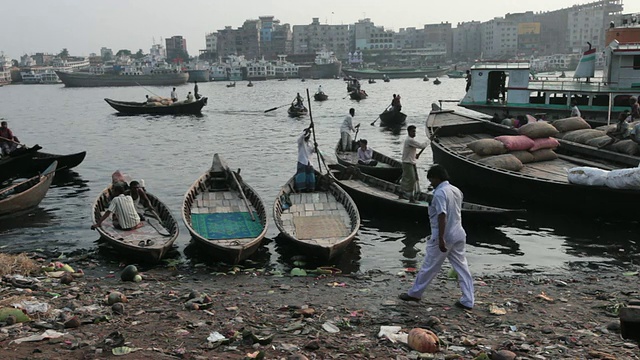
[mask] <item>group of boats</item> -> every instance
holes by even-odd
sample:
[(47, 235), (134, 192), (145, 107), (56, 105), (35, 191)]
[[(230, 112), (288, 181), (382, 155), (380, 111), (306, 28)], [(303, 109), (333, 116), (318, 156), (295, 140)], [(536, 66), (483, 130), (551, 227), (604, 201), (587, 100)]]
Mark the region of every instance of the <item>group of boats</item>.
[(19, 147), (10, 154), (0, 158), (0, 217), (5, 216), (22, 214), (31, 210), (39, 205), (46, 195), (56, 172), (64, 172), (77, 166), (85, 159), (86, 151), (67, 155), (60, 155), (41, 152), (41, 147), (36, 145), (32, 147)]

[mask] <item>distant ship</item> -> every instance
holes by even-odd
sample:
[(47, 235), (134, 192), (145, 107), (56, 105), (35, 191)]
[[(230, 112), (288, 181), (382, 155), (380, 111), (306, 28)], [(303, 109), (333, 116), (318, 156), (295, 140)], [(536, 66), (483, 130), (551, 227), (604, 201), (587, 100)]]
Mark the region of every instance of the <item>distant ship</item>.
[(90, 87), (123, 86), (172, 86), (185, 84), (189, 78), (189, 74), (185, 72), (181, 72), (175, 69), (152, 69), (148, 71), (119, 72), (107, 73), (77, 72), (69, 72), (55, 71), (59, 78), (67, 87)]
[(436, 66), (438, 67), (416, 68), (393, 68), (371, 69), (343, 69), (344, 74), (350, 77), (373, 79), (384, 79), (385, 76), (391, 79), (406, 78), (424, 78), (425, 76), (432, 77), (442, 76), (449, 71), (449, 67), (444, 67)]
[(309, 66), (300, 65), (298, 69), (298, 73), (301, 78), (323, 78), (327, 79), (331, 78), (335, 78), (339, 76), (342, 69), (342, 64), (335, 56), (333, 52), (327, 51), (321, 51), (316, 53), (316, 57), (313, 64)]

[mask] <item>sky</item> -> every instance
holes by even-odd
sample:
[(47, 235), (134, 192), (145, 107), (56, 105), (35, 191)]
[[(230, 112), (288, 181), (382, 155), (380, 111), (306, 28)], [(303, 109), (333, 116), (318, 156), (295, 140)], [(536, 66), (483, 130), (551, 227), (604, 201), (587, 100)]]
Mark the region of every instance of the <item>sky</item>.
[[(408, 27), (420, 27), (429, 23), (451, 22), (454, 27), (458, 22), (475, 20), (484, 21), (510, 13), (529, 11), (547, 11), (590, 2), (570, 0), (541, 0), (533, 1), (511, 0), (454, 0), (442, 1), (420, 0), (356, 0), (352, 1), (338, 0), (307, 1), (289, 0), (63, 0), (30, 0), (26, 3), (19, 1), (5, 1), (2, 7), (2, 20), (0, 24), (0, 51), (10, 58), (17, 59), (22, 55), (42, 52), (58, 54), (64, 47), (68, 49), (71, 55), (87, 55), (99, 52), (101, 47), (111, 48), (115, 52), (120, 49), (128, 49), (134, 52), (141, 48), (146, 54), (153, 43), (175, 35), (181, 35), (186, 38), (189, 55), (197, 55), (199, 50), (205, 48), (205, 34), (219, 30), (226, 26), (239, 27), (247, 19), (254, 19), (264, 15), (273, 15), (283, 23), (294, 25), (310, 24), (313, 17), (320, 18), (321, 23), (338, 24), (350, 24), (369, 17), (376, 25), (395, 30)], [(623, 13), (640, 13), (640, 1), (626, 0)]]

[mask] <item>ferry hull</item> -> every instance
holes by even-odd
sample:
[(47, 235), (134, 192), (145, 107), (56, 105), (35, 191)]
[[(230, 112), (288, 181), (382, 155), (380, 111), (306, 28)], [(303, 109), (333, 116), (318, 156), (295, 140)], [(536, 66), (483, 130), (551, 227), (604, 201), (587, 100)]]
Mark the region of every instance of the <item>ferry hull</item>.
[(315, 64), (309, 67), (300, 67), (298, 71), (299, 77), (304, 78), (312, 78), (331, 79), (339, 76), (342, 69), (342, 65), (340, 61), (332, 63), (319, 65)]
[(435, 77), (442, 76), (448, 72), (449, 68), (434, 68), (430, 69), (413, 69), (401, 70), (397, 69), (377, 70), (343, 69), (344, 74), (350, 77), (373, 79), (383, 79), (385, 75), (390, 79), (409, 78), (414, 78)]
[(208, 70), (187, 70), (189, 76), (188, 79), (189, 82), (206, 82), (210, 81), (210, 71)]
[(181, 85), (186, 83), (189, 78), (189, 74), (180, 72), (159, 74), (141, 75), (131, 75), (99, 74), (82, 73), (78, 72), (74, 73), (61, 72), (57, 71), (55, 72), (66, 87), (98, 87), (121, 86), (162, 86)]

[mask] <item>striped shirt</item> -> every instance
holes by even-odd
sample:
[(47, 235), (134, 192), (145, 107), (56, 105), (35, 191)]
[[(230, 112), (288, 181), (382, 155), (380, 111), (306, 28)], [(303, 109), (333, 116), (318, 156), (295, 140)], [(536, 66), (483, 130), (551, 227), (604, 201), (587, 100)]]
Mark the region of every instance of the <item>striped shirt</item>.
[(140, 219), (138, 215), (132, 197), (127, 195), (122, 194), (112, 199), (110, 204), (108, 210), (115, 215), (118, 220), (118, 223), (122, 229), (129, 229), (133, 228), (140, 223)]

